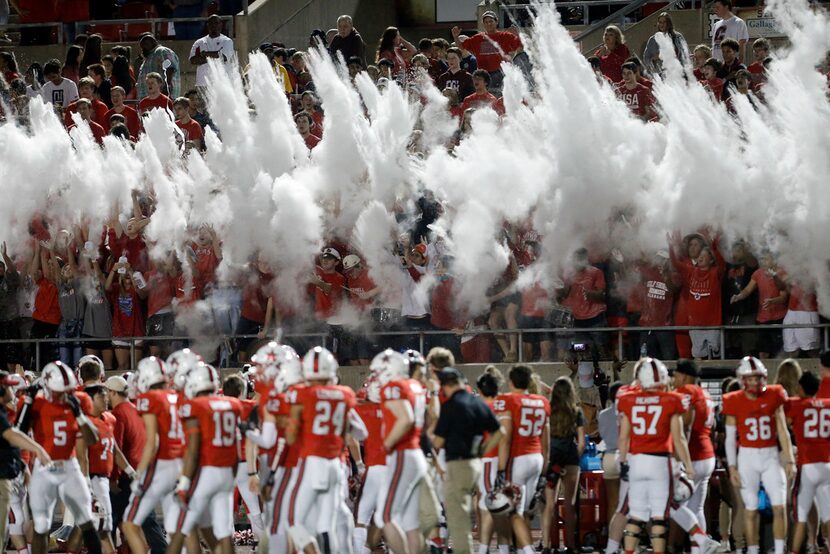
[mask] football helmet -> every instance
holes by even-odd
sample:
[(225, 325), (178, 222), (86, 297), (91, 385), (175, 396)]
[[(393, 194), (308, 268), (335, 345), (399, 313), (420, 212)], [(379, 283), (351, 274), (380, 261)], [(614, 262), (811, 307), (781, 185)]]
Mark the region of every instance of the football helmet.
[(137, 377), (136, 384), (138, 392), (143, 394), (150, 390), (151, 386), (166, 382), (167, 378), (167, 371), (165, 362), (159, 358), (154, 356), (150, 356), (141, 360), (138, 364), (136, 373)]
[(365, 387), (367, 398), (370, 402), (376, 403), (380, 403), (381, 398), (380, 397), (381, 386), (377, 378), (371, 375), (367, 382)]
[(635, 367), (634, 373), (641, 386), (644, 390), (652, 389), (669, 385), (669, 375), (668, 370), (663, 362), (655, 358), (646, 357), (639, 360)]
[(220, 382), (217, 370), (212, 365), (201, 362), (188, 372), (184, 388), (185, 396), (189, 399), (193, 399), (199, 394), (205, 392), (216, 392), (220, 386)]
[(137, 381), (138, 377), (138, 373), (136, 372), (128, 371), (123, 374), (123, 378), (127, 381), (127, 395), (130, 400), (135, 400), (138, 395)]
[(407, 361), (409, 366), (409, 370), (408, 374), (411, 378), (418, 366), (425, 367), (426, 363), (424, 356), (418, 351), (413, 349), (409, 349), (403, 352), (403, 356)]
[(94, 355), (85, 355), (79, 359), (77, 366), (78, 370), (78, 377), (81, 381), (80, 372), (80, 368), (87, 364), (94, 364), (98, 369), (99, 376), (99, 380), (103, 382), (105, 374), (105, 369), (104, 365), (102, 361), (98, 356)]
[(503, 487), (492, 490), (485, 498), (485, 506), (489, 512), (495, 516), (507, 516), (513, 514), (516, 509), (516, 505), (521, 496), (521, 492), (518, 486), (511, 483), (506, 483)]
[(67, 365), (60, 361), (56, 361), (47, 364), (44, 368), (42, 374), (42, 383), (44, 388), (49, 392), (56, 393), (71, 392), (77, 387), (78, 382), (74, 372)]
[(694, 491), (694, 483), (681, 468), (679, 474), (675, 475), (673, 479), (673, 500), (679, 504), (687, 501), (692, 495)]
[(166, 360), (166, 366), (168, 373), (168, 378), (172, 380), (173, 386), (178, 390), (183, 390), (185, 385), (188, 373), (197, 365), (203, 361), (202, 357), (188, 348), (171, 353)]
[[(760, 394), (766, 389), (768, 372), (762, 361), (752, 356), (745, 356), (741, 361), (736, 371), (736, 376), (745, 390), (754, 394)], [(758, 383), (748, 383), (747, 378), (756, 376), (759, 377)]]
[(317, 346), (307, 352), (302, 363), (302, 376), (307, 380), (328, 380), (335, 379), (337, 375), (338, 364), (333, 354), (328, 350), (322, 347)]
[(372, 374), (377, 380), (379, 385), (383, 386), (390, 382), (395, 380), (408, 378), (409, 374), (409, 364), (406, 358), (401, 354), (391, 349), (387, 349), (376, 355), (370, 364), (370, 369)]
[(273, 383), (279, 372), (283, 355), (283, 351), (280, 345), (276, 341), (271, 341), (258, 349), (256, 353), (251, 357), (251, 361), (254, 365), (254, 378), (260, 382)]
[(277, 393), (282, 393), (289, 387), (302, 381), (303, 379), (302, 363), (297, 353), (292, 347), (285, 345), (279, 345), (282, 352), (281, 356), (280, 369), (274, 383), (274, 387)]

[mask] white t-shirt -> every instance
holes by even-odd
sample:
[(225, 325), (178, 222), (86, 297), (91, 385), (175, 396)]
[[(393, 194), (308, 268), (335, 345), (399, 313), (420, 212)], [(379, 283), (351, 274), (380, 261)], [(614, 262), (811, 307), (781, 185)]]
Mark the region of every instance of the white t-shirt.
[(739, 42), (742, 40), (748, 41), (749, 37), (747, 26), (745, 21), (734, 15), (727, 19), (716, 22), (713, 28), (712, 41), (712, 55), (716, 60), (723, 61), (721, 49), (721, 43), (724, 39), (731, 38)]
[(64, 78), (59, 85), (55, 85), (50, 81), (46, 81), (41, 90), (42, 97), (45, 102), (65, 107), (79, 98), (77, 86), (71, 79)]
[[(235, 54), (233, 40), (221, 33), (218, 37), (211, 37), (207, 35), (195, 41), (190, 52), (190, 57), (206, 52), (220, 52), (219, 60), (224, 62), (228, 68)], [(207, 86), (208, 64), (202, 64), (197, 66), (196, 75), (196, 86)]]

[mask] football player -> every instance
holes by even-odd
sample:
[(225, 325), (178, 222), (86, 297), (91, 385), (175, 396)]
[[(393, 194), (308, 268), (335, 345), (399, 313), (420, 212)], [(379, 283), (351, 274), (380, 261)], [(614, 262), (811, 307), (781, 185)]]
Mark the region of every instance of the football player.
[(386, 476), (386, 453), (382, 442), (383, 436), (382, 432), (383, 414), (380, 403), (380, 383), (371, 375), (365, 385), (366, 400), (357, 404), (356, 411), (368, 429), (368, 435), (364, 443), (363, 467), (358, 466), (361, 482), (360, 490), (355, 511), (354, 554), (370, 554), (379, 541), (380, 530), (375, 526), (370, 527), (373, 515), (376, 510), (378, 498)]

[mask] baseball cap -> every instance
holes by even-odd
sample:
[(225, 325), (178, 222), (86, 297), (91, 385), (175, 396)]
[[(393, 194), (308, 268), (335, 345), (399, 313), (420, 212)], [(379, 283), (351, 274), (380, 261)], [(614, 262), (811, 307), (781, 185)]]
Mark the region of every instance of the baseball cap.
[(489, 17), (493, 18), (496, 21), (498, 21), (498, 17), (496, 13), (492, 10), (488, 10), (484, 12), (482, 16), (482, 20)]
[(464, 375), (457, 369), (452, 367), (446, 367), (437, 373), (437, 377), (441, 385), (445, 385), (455, 383), (461, 383), (465, 381)]
[(684, 359), (680, 359), (676, 365), (675, 372), (687, 375), (696, 378), (700, 378), (700, 372), (699, 368), (696, 363), (692, 360)]
[(348, 270), (360, 264), (360, 259), (357, 255), (349, 254), (343, 258), (343, 266), (344, 270)]
[(358, 56), (350, 56), (347, 61), (347, 65), (352, 65), (354, 64), (359, 66), (362, 68), (364, 67), (363, 60)]
[(121, 376), (114, 376), (107, 379), (105, 383), (105, 387), (109, 390), (114, 392), (125, 393), (128, 387), (127, 381)]
[(143, 32), (143, 33), (139, 35), (138, 40), (139, 43), (145, 39), (146, 38), (150, 38), (154, 40), (154, 41), (157, 40), (155, 36), (152, 32)]
[(330, 256), (340, 261), (341, 257), (341, 256), (339, 252), (334, 248), (330, 247), (325, 247), (327, 248), (323, 248), (321, 252), (321, 256)]

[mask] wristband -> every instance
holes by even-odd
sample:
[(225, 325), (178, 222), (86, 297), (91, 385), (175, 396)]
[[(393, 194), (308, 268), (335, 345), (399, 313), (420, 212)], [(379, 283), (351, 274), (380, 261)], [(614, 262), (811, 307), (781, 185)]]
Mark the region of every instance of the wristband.
[(82, 413), (81, 415), (76, 417), (76, 420), (79, 425), (83, 425), (90, 426), (90, 423), (88, 419), (85, 414)]
[(248, 472), (248, 475), (249, 477), (258, 475), (258, 472)]

